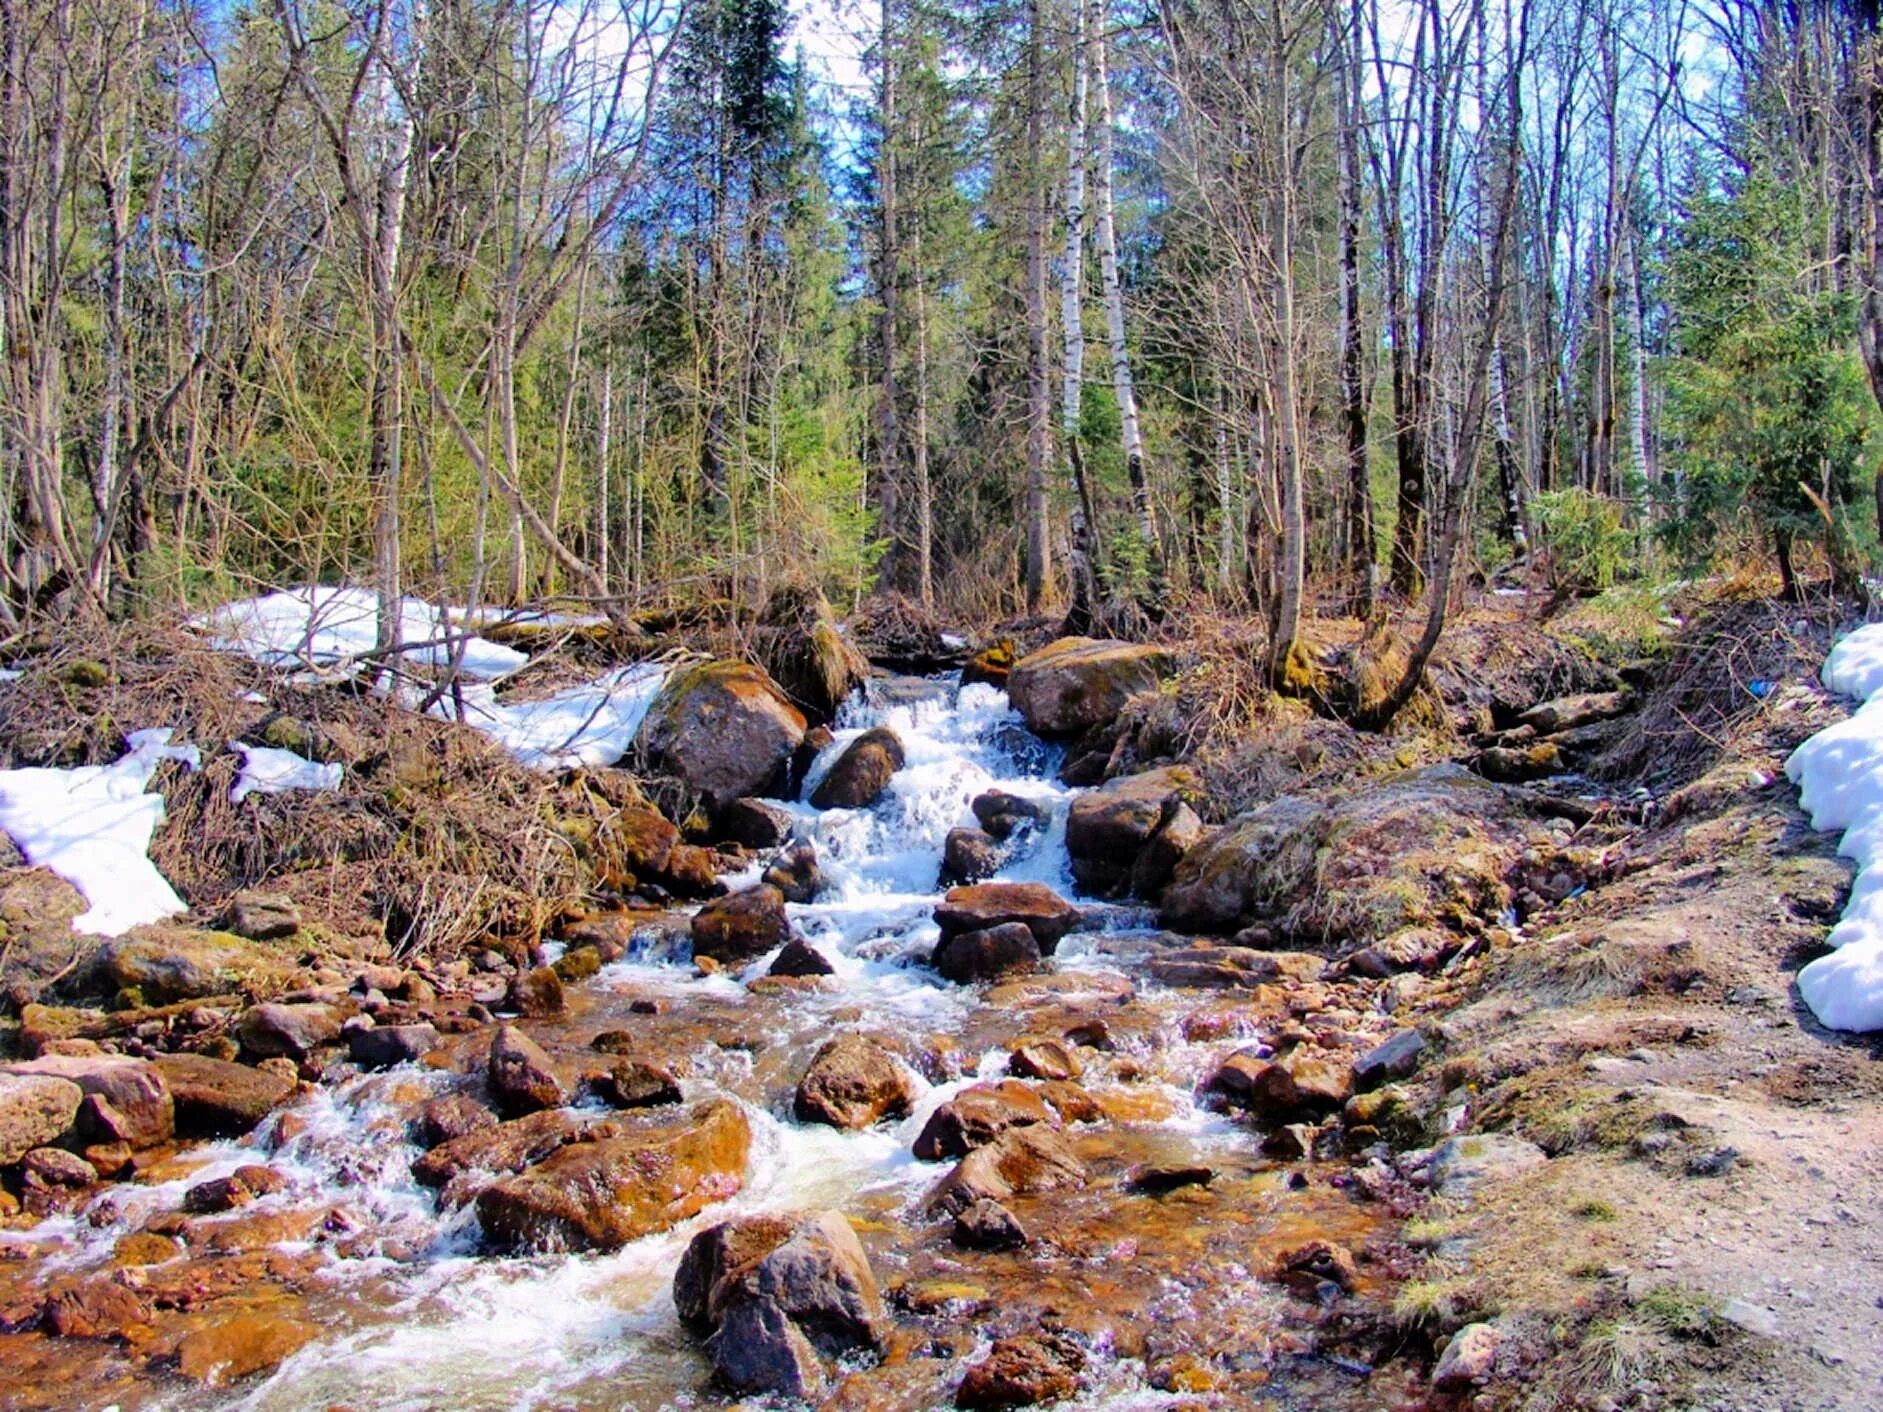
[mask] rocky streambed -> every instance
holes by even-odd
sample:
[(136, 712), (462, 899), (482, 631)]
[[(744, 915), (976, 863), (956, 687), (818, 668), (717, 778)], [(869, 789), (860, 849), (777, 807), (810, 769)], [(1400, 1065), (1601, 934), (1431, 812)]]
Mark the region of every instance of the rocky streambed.
[[(1436, 1078), (1426, 1035), (1408, 1021), (1450, 971), (1509, 944), (1524, 913), (1599, 879), (1606, 857), (1583, 830), (1588, 811), (1444, 766), (1279, 799), (1222, 829), (1204, 826), (1196, 777), (1176, 767), (1075, 790), (1080, 760), (1031, 732), (1000, 686), (951, 680), (885, 682), (840, 718), (789, 800), (747, 799), (741, 778), (714, 805), (748, 861), (731, 875), (652, 811), (622, 810), (615, 844), (663, 894), (705, 902), (570, 916), (539, 955), (412, 966), (342, 962), (265, 1004), (226, 1003), (227, 973), (254, 969), (238, 940), (136, 936), (107, 950), (102, 973), (142, 1002), (127, 1014), (26, 1007), (19, 1060), (0, 1068), (0, 1162), (16, 1172), (0, 1254), (0, 1394), (15, 1407), (704, 1407), (755, 1396), (841, 1407), (1414, 1407), (1432, 1396), (1430, 1350), (1390, 1312), (1413, 1261), (1398, 1226), (1428, 1188), (1452, 1193), (1543, 1156), (1518, 1140), (1449, 1138), (1470, 1125), (1472, 1094)], [(1100, 671), (1032, 679), (1028, 718), (1072, 739), (1157, 669), (1101, 657)], [(1477, 1376), (1462, 1344), (1440, 1387), (1468, 1391)], [(241, 929), (267, 935), (266, 899)]]

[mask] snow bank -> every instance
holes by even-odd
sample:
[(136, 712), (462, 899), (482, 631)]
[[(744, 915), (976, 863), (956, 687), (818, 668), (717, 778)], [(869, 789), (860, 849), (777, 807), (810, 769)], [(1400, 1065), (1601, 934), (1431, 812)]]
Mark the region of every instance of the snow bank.
[(296, 790), (318, 791), (338, 789), (343, 778), (343, 766), (337, 763), (318, 764), (290, 750), (234, 742), (231, 747), (243, 756), (243, 767), (230, 795), (231, 803), (238, 803), (251, 794), (278, 794)]
[(667, 677), (667, 667), (657, 663), (640, 663), (612, 670), (590, 683), (568, 689), (541, 701), (514, 705), (498, 701), (492, 686), (475, 684), (462, 689), (462, 713), (448, 697), (432, 708), (434, 713), (446, 719), (456, 719), (491, 736), (525, 764), (540, 770), (613, 764), (626, 753), (648, 709)]
[(1834, 951), (1802, 968), (1797, 976), (1801, 995), (1819, 1020), (1831, 1028), (1849, 1031), (1883, 1030), (1883, 624), (1864, 626), (1838, 642), (1819, 674), (1826, 687), (1857, 697), (1864, 703), (1849, 718), (1812, 736), (1786, 762), (1787, 775), (1800, 789), (1800, 802), (1816, 829), (1844, 831), (1838, 852), (1855, 860), (1859, 869), (1846, 910), (1827, 938)]
[[(315, 587), (281, 591), (225, 605), (196, 620), (217, 647), (243, 653), (269, 665), (345, 663), (375, 650), (379, 596), (368, 589)], [(410, 597), (401, 601), (401, 640), (410, 646), (403, 655), (427, 666), (444, 666), (450, 662), (451, 646), (446, 640), (449, 625), (462, 637), (462, 622), (448, 625), (431, 604)], [(529, 659), (520, 651), (474, 636), (465, 642), (461, 668), (464, 675), (493, 680), (517, 670)]]
[(170, 728), (137, 731), (128, 737), (129, 752), (112, 765), (66, 769), (30, 768), (0, 772), (0, 824), (31, 863), (49, 868), (79, 889), (92, 906), (72, 923), (75, 930), (114, 937), (133, 927), (185, 911), (185, 905), (147, 857), (149, 842), (165, 815), (162, 795), (144, 792), (160, 762), (177, 759), (193, 770), (201, 763), (195, 746), (170, 746)]

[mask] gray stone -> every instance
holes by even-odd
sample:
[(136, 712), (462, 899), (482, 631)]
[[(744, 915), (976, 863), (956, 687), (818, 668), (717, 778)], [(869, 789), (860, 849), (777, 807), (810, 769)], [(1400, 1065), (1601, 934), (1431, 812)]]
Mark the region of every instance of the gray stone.
[(1394, 1079), (1409, 1077), (1416, 1070), (1425, 1050), (1425, 1041), (1417, 1030), (1408, 1028), (1395, 1033), (1356, 1062), (1353, 1073), (1356, 1089), (1367, 1090)]
[(1505, 1180), (1545, 1164), (1549, 1160), (1546, 1153), (1533, 1143), (1503, 1134), (1482, 1134), (1449, 1138), (1432, 1152), (1427, 1170), (1430, 1189), (1437, 1194), (1449, 1197), (1468, 1197), (1485, 1183)]

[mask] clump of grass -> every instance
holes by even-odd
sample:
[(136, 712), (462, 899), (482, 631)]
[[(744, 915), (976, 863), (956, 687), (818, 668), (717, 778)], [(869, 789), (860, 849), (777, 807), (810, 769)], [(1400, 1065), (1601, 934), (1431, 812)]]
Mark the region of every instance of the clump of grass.
[(1430, 1332), (1445, 1332), (1493, 1315), (1497, 1312), (1490, 1302), (1482, 1285), (1474, 1279), (1453, 1276), (1413, 1280), (1403, 1285), (1394, 1299), (1393, 1316), (1402, 1327)]
[(1608, 1223), (1618, 1219), (1619, 1212), (1612, 1202), (1598, 1198), (1591, 1198), (1578, 1202), (1572, 1209), (1572, 1214), (1582, 1220), (1597, 1223)]
[(1670, 1284), (1654, 1288), (1636, 1302), (1636, 1310), (1661, 1329), (1678, 1338), (1711, 1340), (1717, 1336), (1721, 1322), (1717, 1302), (1706, 1293), (1682, 1286)]

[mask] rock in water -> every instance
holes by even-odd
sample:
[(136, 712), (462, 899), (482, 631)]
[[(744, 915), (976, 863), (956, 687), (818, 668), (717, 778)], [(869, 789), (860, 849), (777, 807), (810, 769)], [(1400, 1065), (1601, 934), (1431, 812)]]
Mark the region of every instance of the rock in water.
[(651, 706), (636, 737), (636, 751), (645, 770), (675, 777), (704, 798), (715, 811), (740, 798), (771, 793), (783, 784), (786, 768), (806, 729), (806, 719), (762, 668), (734, 661), (713, 661), (682, 669), (671, 676)]
[(949, 831), (945, 838), (941, 880), (944, 887), (978, 882), (998, 871), (1004, 856), (1002, 848), (993, 836), (981, 829), (956, 828)]
[(794, 1110), (797, 1121), (822, 1123), (842, 1129), (859, 1129), (907, 1112), (915, 1097), (913, 1082), (894, 1057), (878, 1045), (856, 1034), (844, 1034), (831, 1039), (818, 1050), (796, 1091)]
[(53, 1074), (0, 1074), (0, 1167), (18, 1162), (29, 1151), (61, 1140), (72, 1128), (85, 1093), (76, 1083)]
[(541, 966), (522, 972), (511, 981), (504, 1004), (505, 1008), (527, 1018), (547, 1017), (561, 1014), (567, 1006), (561, 978), (553, 967)]
[(762, 881), (780, 892), (785, 901), (803, 904), (813, 901), (821, 886), (821, 875), (814, 846), (804, 842), (783, 852), (765, 871)]
[(1043, 1126), (1009, 1128), (988, 1144), (970, 1151), (929, 1195), (929, 1209), (954, 1216), (985, 1199), (1004, 1203), (1017, 1195), (1082, 1186), (1086, 1178), (1086, 1167), (1059, 1133)]
[(588, 1076), (587, 1087), (598, 1097), (616, 1109), (633, 1109), (677, 1104), (683, 1101), (682, 1091), (674, 1074), (661, 1066), (626, 1057), (615, 1058), (604, 1068)]
[(253, 1067), (199, 1055), (183, 1053), (157, 1056), (152, 1062), (164, 1078), (174, 1100), (176, 1128), (184, 1136), (200, 1138), (238, 1136), (254, 1129), (265, 1116), (294, 1093), (295, 1081)]
[(1031, 729), (1040, 734), (1069, 735), (1114, 722), (1131, 696), (1154, 690), (1173, 665), (1169, 652), (1158, 646), (1070, 637), (1059, 640), (1015, 662), (1006, 680), (1008, 695)]
[(956, 1392), (955, 1405), (963, 1409), (1006, 1409), (1066, 1400), (1077, 1394), (1085, 1357), (1079, 1346), (1063, 1335), (1042, 1332), (1003, 1338), (995, 1342), (986, 1358), (970, 1366)]
[(982, 1250), (1009, 1250), (1023, 1247), (1030, 1242), (1030, 1234), (1016, 1216), (999, 1202), (984, 1198), (963, 1210), (956, 1218), (951, 1234), (952, 1242), (959, 1248)]
[(644, 1235), (663, 1230), (736, 1193), (742, 1186), (750, 1145), (750, 1131), (742, 1109), (728, 1100), (713, 1100), (677, 1120), (639, 1128), (620, 1136), (571, 1144), (514, 1177), (506, 1178), (485, 1189), (477, 1198), (477, 1216), (487, 1237), (502, 1248), (541, 1250), (613, 1250)]
[(1079, 911), (1045, 885), (1034, 883), (984, 883), (950, 889), (933, 913), (944, 941), (956, 935), (998, 927), (1015, 921), (1028, 926), (1042, 956), (1051, 954), (1061, 939), (1078, 924)]
[(1343, 1063), (1313, 1054), (1298, 1053), (1272, 1063), (1247, 1054), (1232, 1055), (1209, 1080), (1209, 1090), (1257, 1118), (1267, 1121), (1286, 1122), (1302, 1118), (1318, 1118), (1339, 1109), (1353, 1095), (1352, 1073)]
[(440, 1036), (435, 1027), (428, 1023), (348, 1029), (347, 1035), (350, 1057), (363, 1068), (376, 1069), (415, 1062), (439, 1046)]
[(845, 748), (811, 794), (809, 803), (820, 809), (868, 807), (883, 793), (892, 777), (907, 761), (903, 743), (893, 730), (879, 726), (866, 731)]
[(931, 1161), (962, 1157), (971, 1150), (985, 1145), (1010, 1128), (1038, 1124), (1053, 1125), (1054, 1113), (1031, 1086), (1011, 1079), (966, 1088), (938, 1107), (930, 1116), (912, 1147), (915, 1155), (922, 1160)]
[(1013, 922), (993, 927), (944, 937), (932, 955), (932, 964), (945, 978), (962, 984), (998, 979), (1007, 975), (1030, 973), (1039, 969), (1041, 961), (1040, 949), (1032, 931), (1024, 922)]
[[(1188, 767), (1172, 766), (1116, 778), (1074, 800), (1067, 817), (1066, 845), (1074, 876), (1084, 890), (1102, 895), (1117, 895), (1131, 889), (1144, 850), (1174, 822), (1179, 822), (1178, 834), (1193, 845), (1197, 832), (1194, 812), (1183, 818), (1179, 812), (1201, 797), (1201, 779)], [(1147, 880), (1160, 887), (1170, 877), (1167, 867), (1160, 878), (1153, 876), (1159, 869), (1147, 869)], [(1178, 856), (1168, 863), (1172, 869), (1187, 848), (1177, 848), (1178, 838), (1170, 841)]]
[(818, 1396), (828, 1383), (823, 1358), (881, 1348), (887, 1332), (887, 1317), (874, 1274), (851, 1226), (839, 1212), (825, 1212), (799, 1226), (788, 1240), (723, 1278), (712, 1292), (718, 1327), (705, 1346), (722, 1378), (742, 1392), (773, 1392), (795, 1397)]
[(1000, 790), (989, 790), (971, 800), (971, 810), (983, 829), (996, 840), (1006, 840), (1022, 830), (1042, 828), (1050, 818), (1050, 810), (1038, 802)]
[(794, 1227), (791, 1221), (774, 1215), (753, 1215), (719, 1223), (692, 1237), (673, 1278), (673, 1298), (681, 1323), (705, 1334), (718, 1324), (731, 1276), (738, 1275), (791, 1238)]
[(736, 800), (725, 810), (721, 823), (721, 834), (729, 841), (753, 849), (773, 848), (782, 844), (790, 834), (793, 816), (781, 806), (765, 800), (748, 797)]
[(526, 1035), (512, 1026), (506, 1025), (499, 1028), (490, 1048), (488, 1063), (488, 1082), (496, 1107), (507, 1116), (516, 1117), (543, 1110), (558, 1108), (568, 1104), (569, 1096), (546, 1052)]
[(835, 975), (835, 966), (820, 952), (800, 939), (794, 938), (785, 944), (767, 971), (768, 975), (778, 977), (809, 977)]
[[(0, 1067), (0, 1075), (62, 1080), (77, 1087), (84, 1095), (78, 1107), (78, 1131), (87, 1141), (98, 1143), (120, 1142), (139, 1150), (168, 1142), (175, 1133), (174, 1102), (160, 1070), (146, 1060), (102, 1054), (94, 1056), (52, 1055)], [(51, 1105), (46, 1121), (63, 1108), (65, 1091), (40, 1090)], [(29, 1145), (40, 1146), (50, 1138)]]
[(694, 954), (724, 964), (737, 964), (753, 960), (785, 942), (791, 934), (782, 891), (766, 882), (703, 905), (689, 923)]

